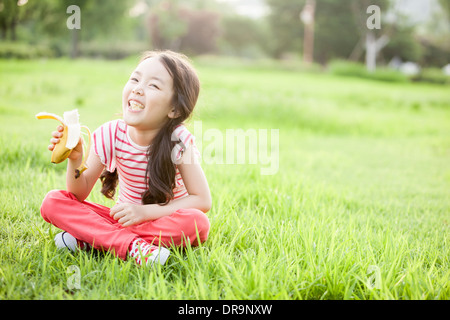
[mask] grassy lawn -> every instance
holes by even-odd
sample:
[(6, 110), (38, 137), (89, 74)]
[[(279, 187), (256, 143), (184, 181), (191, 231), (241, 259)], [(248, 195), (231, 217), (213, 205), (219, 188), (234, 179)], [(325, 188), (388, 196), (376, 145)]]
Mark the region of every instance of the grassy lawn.
[[(173, 250), (167, 264), (152, 271), (100, 252), (70, 254), (56, 249), (52, 239), (59, 230), (43, 221), (39, 212), (41, 201), (50, 189), (65, 189), (65, 164), (51, 165), (47, 144), (56, 122), (35, 120), (34, 115), (42, 110), (62, 115), (64, 111), (78, 108), (81, 122), (93, 130), (105, 122), (117, 118), (120, 108), (122, 87), (135, 66), (135, 60), (113, 61), (78, 60), (16, 61), (2, 60), (0, 68), (0, 299), (441, 299), (450, 299), (449, 239), (450, 207), (450, 91), (448, 86), (380, 82), (252, 65), (195, 62), (202, 84), (201, 97), (189, 125), (193, 130), (195, 121), (201, 121), (202, 136), (213, 130), (225, 133), (227, 129), (279, 131), (276, 175), (261, 175), (262, 163), (250, 164), (247, 158), (244, 164), (221, 164), (208, 162), (203, 164), (213, 196), (213, 207), (209, 214), (211, 226), (209, 240), (199, 247)], [(110, 206), (114, 203), (101, 196), (98, 184), (87, 200)], [(197, 141), (202, 142), (204, 160), (208, 159), (206, 137), (197, 135)], [(70, 282), (78, 274), (81, 288), (70, 290)]]

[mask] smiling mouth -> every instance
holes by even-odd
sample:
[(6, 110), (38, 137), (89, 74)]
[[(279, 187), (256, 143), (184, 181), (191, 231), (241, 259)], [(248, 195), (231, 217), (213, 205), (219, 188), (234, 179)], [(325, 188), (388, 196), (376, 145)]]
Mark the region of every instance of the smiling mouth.
[(139, 111), (144, 109), (144, 105), (140, 103), (137, 101), (133, 100), (129, 100), (128, 103), (128, 108), (132, 111)]

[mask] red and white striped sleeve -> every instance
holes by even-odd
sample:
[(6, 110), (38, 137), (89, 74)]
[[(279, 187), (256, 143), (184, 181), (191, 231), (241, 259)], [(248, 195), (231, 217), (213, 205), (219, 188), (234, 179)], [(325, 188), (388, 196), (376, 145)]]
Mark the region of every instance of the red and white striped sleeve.
[(98, 128), (94, 131), (93, 136), (94, 151), (96, 155), (98, 155), (102, 163), (106, 168), (109, 172), (113, 172), (116, 167), (115, 144), (116, 133), (118, 125), (118, 120), (114, 120), (106, 123)]
[[(172, 134), (172, 141), (177, 141), (177, 143), (173, 149), (171, 154), (172, 160), (175, 164), (181, 163), (182, 158), (183, 158), (183, 154), (188, 148), (192, 148), (192, 154), (194, 158), (189, 160), (198, 163), (201, 156), (199, 151), (195, 143), (195, 138), (188, 130), (184, 125), (180, 124), (175, 129)], [(183, 159), (185, 161), (189, 159)]]

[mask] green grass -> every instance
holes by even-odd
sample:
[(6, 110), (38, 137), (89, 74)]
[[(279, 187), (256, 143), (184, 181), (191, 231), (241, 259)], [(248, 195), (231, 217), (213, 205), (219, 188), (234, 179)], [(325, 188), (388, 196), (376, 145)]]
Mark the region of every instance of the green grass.
[[(56, 250), (52, 238), (59, 230), (43, 221), (39, 212), (41, 202), (48, 190), (65, 188), (65, 165), (51, 165), (47, 148), (50, 134), (56, 123), (36, 120), (33, 115), (41, 111), (58, 113), (78, 107), (82, 123), (94, 129), (120, 112), (121, 91), (126, 80), (135, 65), (135, 61), (53, 60), (31, 61), (0, 60), (0, 299), (437, 299), (450, 299), (449, 240), (450, 206), (450, 92), (446, 86), (426, 84), (388, 83), (316, 73), (307, 73), (268, 66), (195, 62), (202, 82), (202, 92), (192, 121), (202, 120), (203, 132), (209, 129), (279, 129), (279, 170), (276, 175), (260, 175), (260, 165), (242, 164), (203, 164), (213, 196), (213, 206), (209, 214), (211, 227), (209, 239), (199, 247), (173, 250), (167, 264), (152, 271), (137, 267), (130, 261), (122, 261), (108, 254), (80, 252), (74, 255)], [(80, 289), (70, 290), (68, 282), (71, 278), (70, 265), (79, 269)], [(97, 184), (88, 200), (111, 206), (112, 202), (102, 197)], [(370, 269), (378, 269), (380, 280), (372, 286)]]

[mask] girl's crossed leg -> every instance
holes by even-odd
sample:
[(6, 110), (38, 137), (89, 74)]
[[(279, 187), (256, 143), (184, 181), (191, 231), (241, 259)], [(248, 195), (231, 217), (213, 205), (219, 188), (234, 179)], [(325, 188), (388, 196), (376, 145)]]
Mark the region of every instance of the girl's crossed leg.
[(62, 190), (52, 190), (45, 197), (41, 206), (41, 214), (44, 220), (69, 233), (77, 239), (88, 243), (97, 249), (110, 251), (125, 261), (130, 246), (134, 240), (140, 238), (153, 245), (167, 247), (171, 245), (180, 246), (185, 246), (189, 243), (195, 246), (200, 242), (206, 241), (209, 232), (210, 224), (206, 215), (198, 209), (179, 209), (171, 215), (130, 227), (123, 227), (109, 215), (111, 208), (87, 201), (80, 202), (72, 193)]

